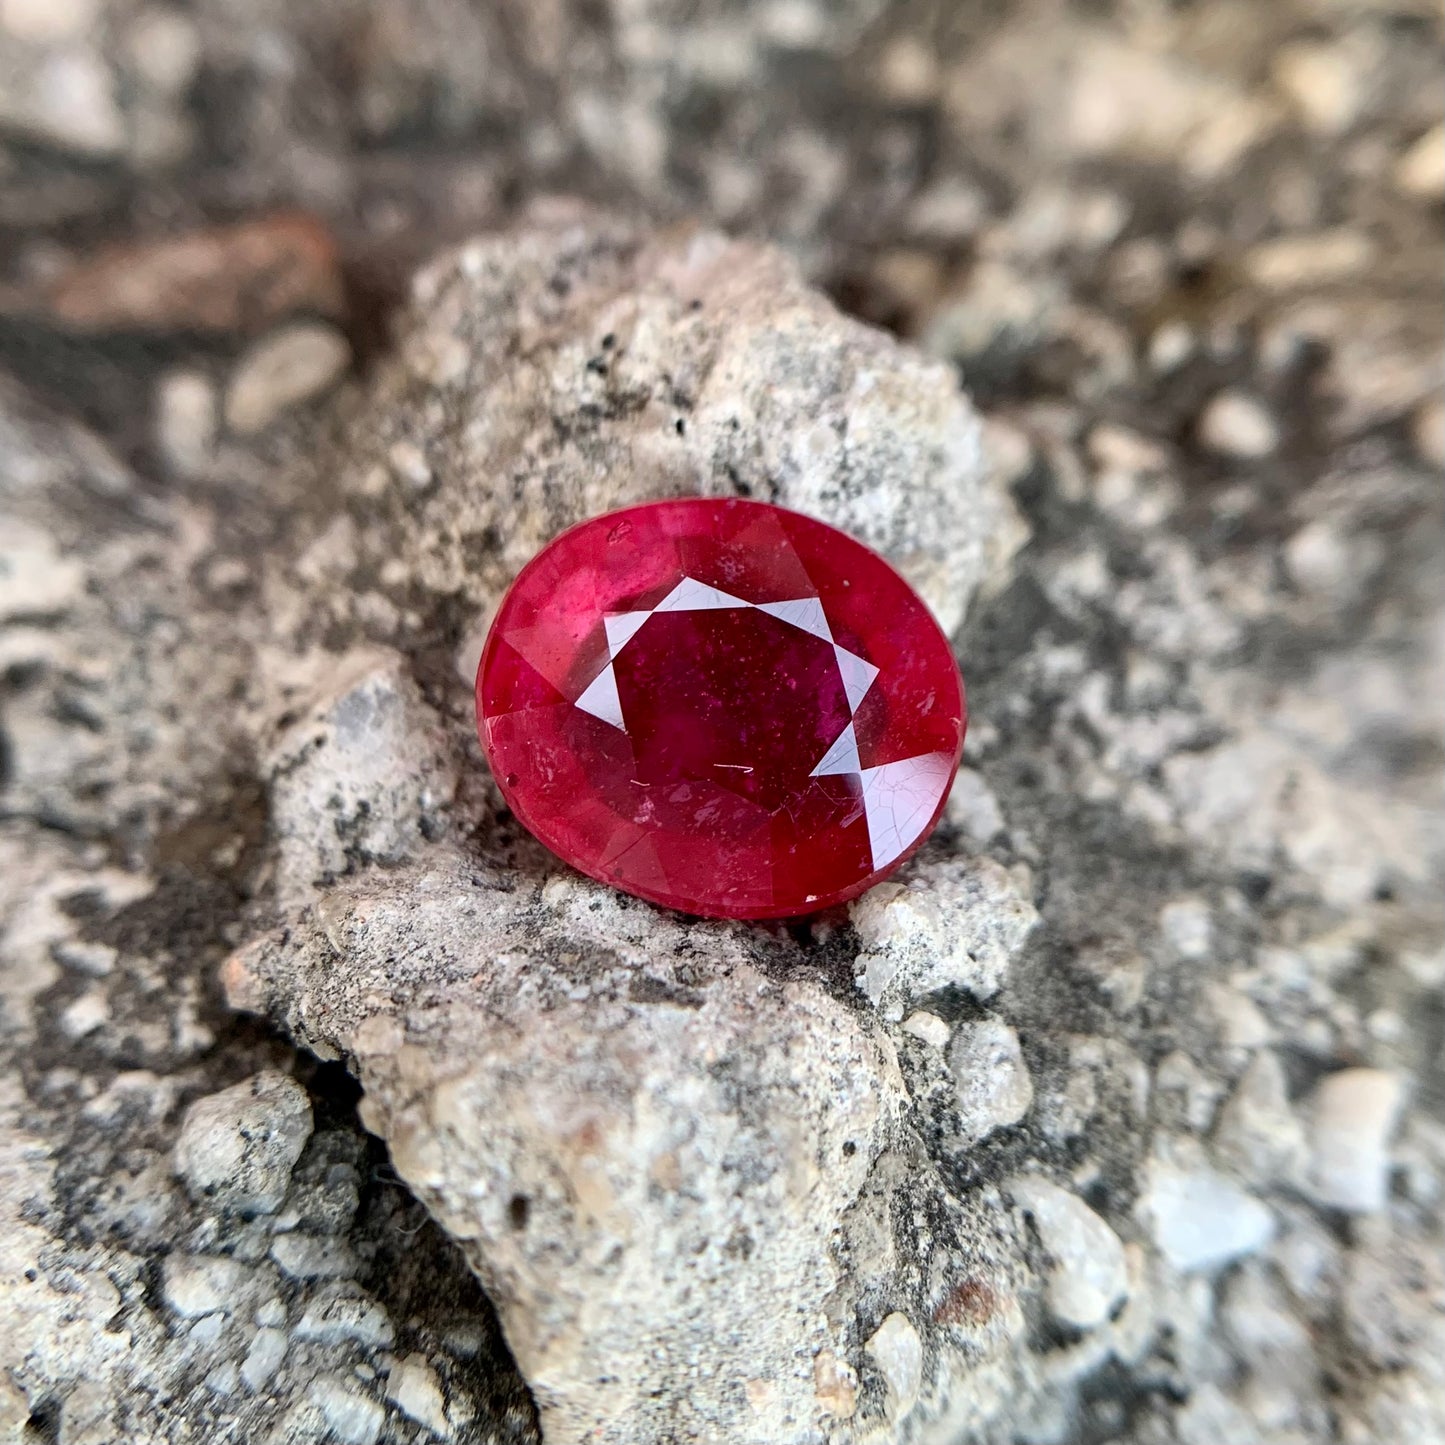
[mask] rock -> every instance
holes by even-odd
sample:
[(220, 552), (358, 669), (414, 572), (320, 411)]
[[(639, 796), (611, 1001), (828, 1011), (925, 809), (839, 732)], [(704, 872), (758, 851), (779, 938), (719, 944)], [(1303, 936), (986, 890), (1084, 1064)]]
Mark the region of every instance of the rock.
[(214, 445), (218, 418), (218, 401), (214, 387), (207, 377), (195, 372), (177, 371), (163, 377), (157, 388), (155, 429), (157, 446), (169, 465), (182, 474), (191, 474), (200, 471), (209, 459)]
[(906, 1017), (901, 1026), (903, 1031), (938, 1049), (945, 1048), (951, 1036), (951, 1030), (946, 1021), (929, 1012), (920, 1010)]
[(1306, 1107), (1309, 1118), (1309, 1153), (1308, 1182), (1311, 1193), (1320, 1204), (1354, 1213), (1367, 1213), (1383, 1209), (1387, 1203), (1390, 1171), (1389, 1143), (1405, 1098), (1404, 1084), (1398, 1075), (1382, 1070), (1355, 1067), (1327, 1075), (1317, 1086)]
[(922, 1343), (916, 1329), (904, 1314), (895, 1312), (888, 1315), (865, 1344), (865, 1350), (886, 1381), (889, 1393), (890, 1415), (899, 1420), (907, 1415), (917, 1400), (922, 1381), (923, 1361)]
[(169, 1307), (183, 1318), (192, 1319), (216, 1313), (227, 1313), (234, 1309), (249, 1276), (246, 1266), (231, 1258), (175, 1255), (164, 1261), (162, 1295)]
[(388, 1377), (386, 1391), (387, 1397), (401, 1413), (426, 1428), (434, 1435), (444, 1440), (451, 1438), (453, 1432), (447, 1419), (444, 1397), (435, 1371), (421, 1354), (411, 1354), (399, 1360)]
[(1412, 433), (1417, 451), (1426, 462), (1438, 469), (1445, 470), (1445, 400), (1437, 398), (1423, 405), (1417, 412), (1413, 420)]
[(1367, 86), (1358, 57), (1351, 49), (1333, 40), (1329, 42), (1300, 41), (1281, 47), (1270, 66), (1274, 82), (1294, 105), (1309, 128), (1323, 135), (1337, 135), (1348, 129), (1360, 114)]
[(1427, 200), (1437, 200), (1445, 195), (1445, 123), (1439, 123), (1418, 138), (1398, 160), (1394, 173), (1396, 184), (1408, 194)]
[(1019, 894), (1013, 877), (988, 858), (966, 861), (925, 859), (915, 863), (906, 880), (885, 882), (851, 904), (850, 913), (862, 950), (855, 961), (855, 980), (870, 1002), (887, 1007), (955, 985), (984, 1000), (997, 992), (1009, 963), (1038, 921), (1033, 905)]
[(1181, 1166), (1155, 1158), (1149, 1166), (1147, 1185), (1137, 1208), (1163, 1255), (1174, 1269), (1187, 1273), (1209, 1270), (1259, 1251), (1271, 1240), (1275, 1225), (1271, 1211), (1258, 1199), (1203, 1165)]
[(1128, 1292), (1128, 1275), (1123, 1244), (1113, 1230), (1077, 1196), (1038, 1176), (1017, 1176), (1005, 1186), (1014, 1199), (1032, 1218), (1044, 1248), (1052, 1260), (1048, 1289), (1049, 1309), (1057, 1321), (1073, 1329), (1090, 1330), (1103, 1323)]
[(1016, 1031), (999, 1019), (987, 1019), (957, 1026), (948, 1049), (948, 1065), (955, 1083), (960, 1135), (965, 1143), (975, 1143), (994, 1131), (1018, 1123), (1033, 1105), (1034, 1089)]
[(297, 1322), (292, 1333), (297, 1340), (322, 1344), (353, 1342), (364, 1345), (389, 1347), (393, 1338), (392, 1326), (383, 1308), (367, 1299), (349, 1294), (339, 1293), (328, 1297), (322, 1297), (308, 1307)]
[(304, 1090), (287, 1076), (270, 1070), (213, 1095), (197, 1100), (188, 1108), (175, 1147), (174, 1167), (193, 1197), (239, 1213), (274, 1213), (283, 1202), (292, 1170), (312, 1130), (311, 1106)]
[(1233, 1091), (1220, 1110), (1213, 1139), (1216, 1156), (1249, 1183), (1262, 1187), (1296, 1180), (1305, 1155), (1304, 1127), (1289, 1106), (1283, 1069), (1273, 1051), (1261, 1049), (1251, 1060)]
[(310, 1397), (319, 1407), (331, 1436), (343, 1445), (376, 1445), (385, 1422), (385, 1412), (378, 1403), (357, 1391), (353, 1384), (340, 1379), (321, 1379), (312, 1383)]
[[(168, 331), (260, 332), (301, 311), (336, 317), (342, 312), (343, 290), (335, 241), (321, 223), (306, 215), (282, 213), (168, 237), (127, 242), (106, 248), (62, 271), (34, 304), (56, 322), (81, 332)], [(326, 331), (328, 355), (335, 352), (335, 339)]]
[(288, 1343), (286, 1332), (280, 1328), (265, 1327), (258, 1330), (255, 1335), (240, 1368), (240, 1376), (247, 1387), (254, 1392), (259, 1393), (266, 1389), (285, 1357)]
[(113, 77), (101, 57), (86, 48), (45, 49), (21, 59), (18, 55), (0, 55), (0, 127), (18, 132), (30, 140), (90, 159), (110, 158), (121, 152), (125, 141), (124, 118), (116, 99)]
[(1200, 416), (1198, 427), (1199, 439), (1206, 448), (1240, 461), (1260, 459), (1273, 453), (1279, 442), (1278, 426), (1274, 419), (1258, 400), (1239, 391), (1226, 391), (1215, 397)]
[(326, 392), (339, 378), (350, 362), (350, 347), (338, 329), (319, 323), (296, 323), (259, 341), (239, 362), (227, 386), (223, 410), (228, 429), (242, 435), (252, 435), (268, 428), (289, 410)]
[(980, 773), (968, 767), (962, 767), (957, 774), (946, 807), (945, 818), (960, 828), (970, 841), (980, 846), (987, 845), (1006, 825), (997, 800)]

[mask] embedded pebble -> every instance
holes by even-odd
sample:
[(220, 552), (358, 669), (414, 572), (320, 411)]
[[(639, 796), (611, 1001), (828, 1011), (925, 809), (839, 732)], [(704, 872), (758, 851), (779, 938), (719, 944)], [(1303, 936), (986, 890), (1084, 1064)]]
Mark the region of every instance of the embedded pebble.
[(1150, 1164), (1147, 1187), (1139, 1202), (1139, 1212), (1152, 1232), (1156, 1244), (1173, 1268), (1185, 1273), (1209, 1270), (1258, 1251), (1268, 1243), (1274, 1231), (1273, 1213), (1257, 1198), (1207, 1167), (1183, 1168), (1156, 1159)]
[(887, 1382), (890, 1399), (890, 1413), (895, 1419), (904, 1416), (916, 1402), (921, 1385), (923, 1360), (922, 1342), (916, 1329), (906, 1315), (895, 1312), (886, 1316), (875, 1333), (866, 1341), (864, 1348)]
[(903, 1031), (936, 1048), (942, 1049), (948, 1043), (951, 1033), (950, 1027), (946, 1021), (931, 1012), (920, 1010), (909, 1015), (901, 1025)]
[(258, 1330), (240, 1368), (241, 1379), (252, 1392), (261, 1392), (273, 1377), (284, 1359), (288, 1344), (288, 1337), (283, 1329), (266, 1327)]
[(215, 1313), (228, 1313), (234, 1306), (238, 1295), (250, 1277), (250, 1271), (244, 1266), (231, 1258), (173, 1255), (164, 1260), (162, 1271), (162, 1297), (170, 1308), (184, 1318), (198, 1318)]
[(1123, 1243), (1103, 1219), (1074, 1194), (1038, 1176), (1019, 1176), (1008, 1182), (1007, 1191), (1032, 1218), (1043, 1246), (1052, 1259), (1047, 1296), (1050, 1311), (1061, 1323), (1084, 1331), (1101, 1324), (1128, 1292), (1128, 1273)]
[(451, 1438), (452, 1431), (446, 1415), (445, 1400), (436, 1372), (422, 1354), (411, 1354), (399, 1360), (387, 1379), (386, 1395), (399, 1411), (443, 1439)]
[(393, 1331), (385, 1310), (379, 1304), (354, 1296), (340, 1296), (329, 1299), (318, 1300), (309, 1305), (295, 1326), (294, 1334), (297, 1339), (327, 1344), (332, 1344), (350, 1341), (371, 1346), (386, 1346), (391, 1343)]
[(1430, 200), (1438, 199), (1445, 195), (1445, 121), (1428, 131), (1409, 147), (1401, 157), (1395, 169), (1395, 179), (1398, 186), (1408, 194)]
[(1001, 1020), (992, 1018), (958, 1025), (948, 1049), (948, 1062), (955, 1081), (960, 1133), (967, 1142), (977, 1142), (996, 1130), (1015, 1124), (1029, 1112), (1034, 1098), (1033, 1084), (1016, 1031)]
[(1305, 1154), (1304, 1127), (1289, 1105), (1283, 1067), (1273, 1052), (1262, 1048), (1252, 1059), (1220, 1111), (1213, 1140), (1216, 1156), (1242, 1177), (1257, 1185), (1291, 1180), (1296, 1176)]
[(217, 423), (217, 399), (214, 386), (208, 378), (198, 372), (176, 371), (163, 376), (157, 385), (155, 425), (157, 446), (168, 464), (182, 474), (192, 473), (202, 468), (210, 456), (215, 442)]
[(356, 1261), (340, 1240), (295, 1232), (278, 1235), (271, 1243), (271, 1257), (285, 1277), (296, 1280), (331, 1279), (352, 1277), (356, 1272)]
[(1321, 1204), (1355, 1214), (1383, 1210), (1388, 1199), (1390, 1166), (1389, 1143), (1406, 1094), (1400, 1076), (1379, 1069), (1353, 1068), (1332, 1073), (1318, 1084), (1308, 1105), (1310, 1158), (1307, 1178), (1312, 1196)]
[(1268, 410), (1256, 399), (1240, 391), (1226, 391), (1214, 397), (1199, 418), (1199, 439), (1205, 447), (1220, 454), (1241, 460), (1256, 460), (1270, 455), (1279, 444), (1278, 426)]
[(340, 1379), (324, 1378), (312, 1382), (310, 1396), (320, 1408), (332, 1437), (343, 1445), (375, 1445), (385, 1423), (385, 1412), (377, 1402), (359, 1393)]
[(194, 1198), (239, 1213), (274, 1213), (282, 1204), (293, 1168), (312, 1131), (310, 1102), (304, 1089), (288, 1076), (270, 1069), (229, 1088), (195, 1101), (186, 1112), (174, 1152), (174, 1168)]
[(230, 431), (247, 437), (266, 430), (287, 411), (322, 394), (338, 380), (350, 362), (350, 347), (339, 329), (322, 323), (295, 323), (259, 341), (241, 359), (229, 382), (224, 403), (225, 421)]

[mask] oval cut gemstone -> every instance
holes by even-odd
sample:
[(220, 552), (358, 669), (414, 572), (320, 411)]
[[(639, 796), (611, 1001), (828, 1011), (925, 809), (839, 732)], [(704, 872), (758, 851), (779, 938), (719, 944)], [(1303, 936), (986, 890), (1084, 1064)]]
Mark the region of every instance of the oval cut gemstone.
[(684, 499), (644, 504), (581, 523), (549, 544), (514, 581), (489, 632), (476, 682), (480, 737), (502, 793), (520, 822), (565, 861), (594, 878), (659, 904), (700, 915), (745, 918), (800, 916), (852, 898), (899, 866), (926, 839), (942, 809), (958, 763), (966, 717), (961, 678), (947, 641), (921, 600), (885, 560), (833, 527), (769, 504), (737, 499)]

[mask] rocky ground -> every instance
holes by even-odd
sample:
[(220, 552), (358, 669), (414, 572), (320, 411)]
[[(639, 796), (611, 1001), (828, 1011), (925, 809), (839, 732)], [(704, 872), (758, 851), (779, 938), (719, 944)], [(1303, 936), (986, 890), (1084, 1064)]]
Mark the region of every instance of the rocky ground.
[[(1445, 686), (1441, 241), (1445, 188), (1437, 7), (1412, 0), (1219, 3), (470, 4), (438, 0), (304, 6), (0, 0), (0, 1202), (0, 1429), (17, 1442), (677, 1442), (992, 1445), (1355, 1445), (1445, 1438), (1445, 883), (1440, 706)], [(701, 490), (766, 496), (834, 520), (890, 553), (952, 629), (971, 692), (970, 739), (943, 830), (909, 868), (843, 913), (790, 929), (696, 923), (612, 896), (548, 860), (502, 813), (471, 733), (469, 683), (490, 607), (516, 567), (563, 522), (636, 497)]]

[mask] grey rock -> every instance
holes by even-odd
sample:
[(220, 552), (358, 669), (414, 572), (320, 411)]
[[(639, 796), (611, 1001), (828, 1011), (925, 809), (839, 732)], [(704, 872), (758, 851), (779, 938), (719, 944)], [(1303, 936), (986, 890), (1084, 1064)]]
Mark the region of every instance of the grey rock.
[(197, 1101), (188, 1108), (175, 1148), (174, 1167), (195, 1199), (213, 1202), (217, 1207), (245, 1213), (274, 1213), (283, 1202), (292, 1170), (312, 1131), (311, 1107), (305, 1091), (290, 1078), (273, 1070)]

